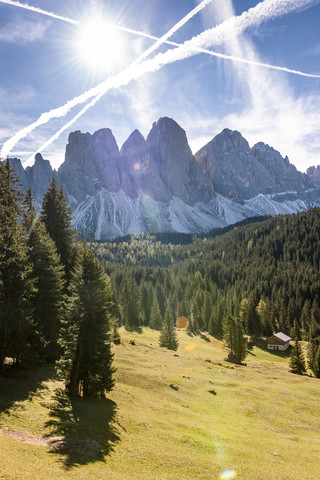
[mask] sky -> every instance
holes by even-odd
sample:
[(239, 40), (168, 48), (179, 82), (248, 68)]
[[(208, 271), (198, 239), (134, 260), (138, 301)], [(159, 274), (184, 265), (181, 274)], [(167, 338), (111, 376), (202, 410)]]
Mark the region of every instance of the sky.
[[(0, 0), (0, 155), (20, 158), (25, 166), (32, 164), (34, 155), (38, 150), (56, 169), (63, 161), (69, 133), (75, 130), (92, 133), (101, 128), (110, 127), (120, 147), (136, 127), (146, 138), (154, 121), (164, 116), (172, 117), (186, 132), (191, 149), (195, 153), (225, 128), (240, 131), (251, 146), (261, 141), (275, 148), (301, 171), (320, 162), (320, 0), (174, 0), (34, 0), (17, 2)], [(168, 32), (167, 38), (175, 45), (160, 42), (152, 48), (156, 40), (147, 36), (160, 38)], [(281, 68), (268, 68), (260, 64)]]

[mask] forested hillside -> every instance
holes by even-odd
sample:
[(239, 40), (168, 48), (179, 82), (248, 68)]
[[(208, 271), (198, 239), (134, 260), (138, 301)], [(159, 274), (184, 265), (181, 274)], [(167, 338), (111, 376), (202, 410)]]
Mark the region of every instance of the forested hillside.
[[(179, 235), (184, 244), (177, 244), (172, 233), (168, 239), (164, 234), (161, 239), (151, 235), (134, 236), (108, 243), (92, 243), (91, 247), (111, 276), (122, 322), (128, 325), (148, 325), (152, 327), (159, 325), (158, 311), (163, 318), (168, 304), (176, 318), (183, 316), (188, 317), (190, 330), (196, 332), (200, 329), (219, 336), (223, 331), (223, 321), (229, 315), (239, 316), (247, 333), (251, 335), (269, 335), (274, 330), (281, 330), (294, 337), (307, 340), (317, 336), (320, 328), (320, 278), (319, 274), (320, 256), (320, 209), (316, 208), (296, 215), (279, 216), (245, 225), (239, 224), (226, 232), (214, 230), (204, 238)], [(132, 309), (132, 316), (124, 315), (128, 303)]]
[(63, 190), (53, 178), (44, 196), (40, 214), (36, 214), (31, 191), (23, 192), (18, 179), (8, 160), (4, 162), (0, 161), (0, 374), (4, 372), (8, 364), (15, 366), (46, 362), (56, 362), (57, 368), (68, 393), (88, 397), (104, 397), (106, 391), (110, 391), (114, 385), (112, 364), (111, 341), (109, 333), (113, 306), (113, 297), (109, 278), (94, 255), (85, 244), (80, 245), (76, 240), (76, 233), (72, 228), (70, 211)]

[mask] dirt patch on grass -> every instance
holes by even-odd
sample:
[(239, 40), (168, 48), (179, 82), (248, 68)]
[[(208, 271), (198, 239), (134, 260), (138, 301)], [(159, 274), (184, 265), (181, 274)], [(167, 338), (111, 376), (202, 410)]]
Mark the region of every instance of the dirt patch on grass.
[(100, 446), (98, 442), (91, 440), (62, 437), (43, 437), (39, 435), (34, 435), (16, 432), (8, 429), (9, 428), (0, 429), (0, 436), (4, 436), (15, 440), (24, 443), (43, 446), (49, 447), (54, 450), (65, 451), (70, 451), (75, 453), (92, 457), (98, 456), (100, 451)]

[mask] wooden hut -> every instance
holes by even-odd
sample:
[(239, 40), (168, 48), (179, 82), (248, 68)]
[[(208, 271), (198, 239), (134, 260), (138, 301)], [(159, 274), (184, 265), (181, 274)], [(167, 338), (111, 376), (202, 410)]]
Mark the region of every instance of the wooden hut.
[(290, 343), (289, 342), (293, 339), (281, 332), (277, 332), (279, 333), (272, 333), (274, 334), (266, 339), (267, 345), (267, 349), (274, 350), (281, 350), (283, 351), (287, 349), (290, 345)]

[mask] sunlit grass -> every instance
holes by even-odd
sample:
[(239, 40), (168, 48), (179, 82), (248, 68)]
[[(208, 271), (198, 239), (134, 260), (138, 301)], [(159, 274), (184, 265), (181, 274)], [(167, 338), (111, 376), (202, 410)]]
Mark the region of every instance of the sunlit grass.
[[(148, 329), (141, 334), (124, 332), (121, 328), (122, 343), (114, 347), (116, 371), (116, 385), (107, 402), (70, 400), (61, 393), (59, 382), (52, 377), (52, 370), (38, 369), (28, 378), (0, 378), (1, 405), (0, 424), (16, 431), (36, 435), (50, 436), (54, 435), (91, 440), (100, 443), (101, 451), (98, 458), (68, 451), (53, 451), (47, 446), (31, 445), (0, 436), (0, 479), (105, 479), (218, 479), (232, 471), (233, 478), (249, 480), (288, 480), (299, 479), (318, 480), (320, 445), (320, 417), (319, 412), (320, 380), (289, 374), (288, 359), (254, 347), (246, 360), (247, 366), (237, 366), (225, 362), (226, 352), (222, 342), (212, 339), (208, 342), (198, 337), (190, 337), (183, 331), (178, 332), (180, 344), (177, 353), (158, 347), (158, 333)], [(35, 394), (27, 393), (31, 387), (37, 389)], [(136, 345), (130, 345), (129, 340), (134, 340)]]

